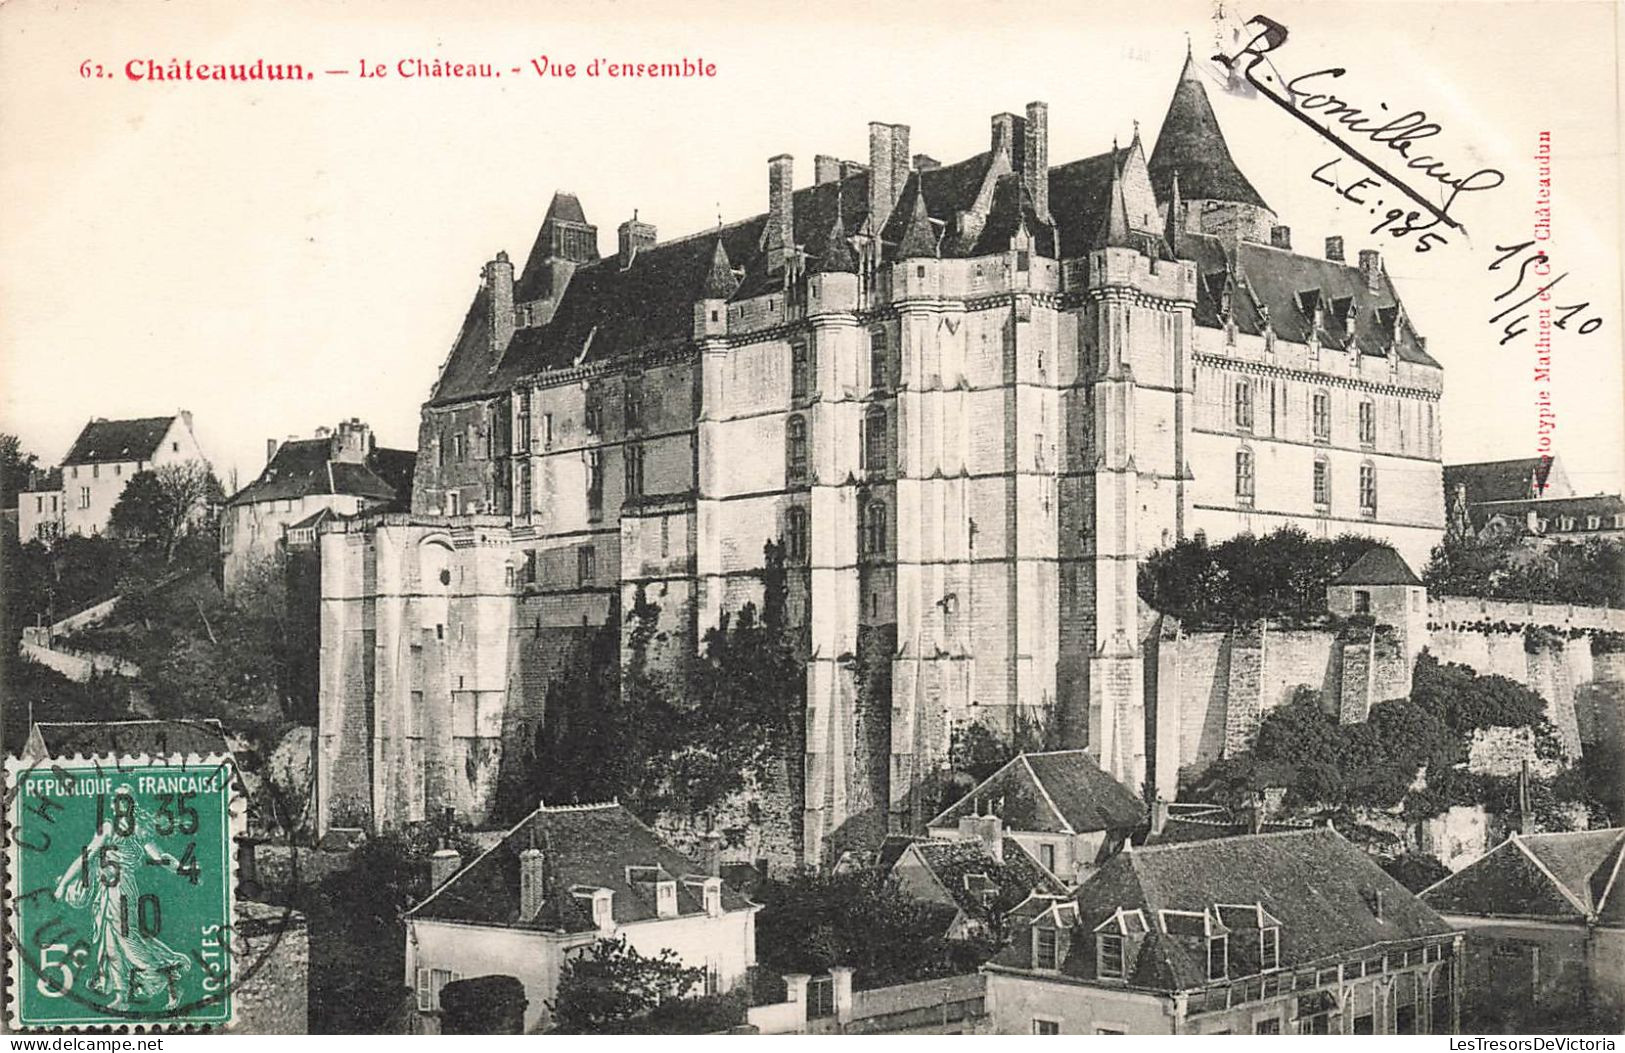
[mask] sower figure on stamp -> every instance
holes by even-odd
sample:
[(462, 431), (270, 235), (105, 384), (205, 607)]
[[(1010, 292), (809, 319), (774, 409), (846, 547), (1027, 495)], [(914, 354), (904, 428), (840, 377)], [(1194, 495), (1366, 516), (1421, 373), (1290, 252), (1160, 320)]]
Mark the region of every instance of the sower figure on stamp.
[(95, 971), (89, 984), (91, 991), (112, 996), (109, 1007), (123, 1010), (167, 991), (167, 1008), (174, 1008), (179, 998), (178, 977), (191, 966), (187, 958), (147, 931), (137, 876), (153, 865), (175, 873), (180, 867), (180, 860), (156, 847), (153, 816), (137, 802), (127, 783), (115, 791), (112, 817), (104, 822), (82, 854), (68, 867), (57, 884), (53, 897), (75, 908), (90, 907)]

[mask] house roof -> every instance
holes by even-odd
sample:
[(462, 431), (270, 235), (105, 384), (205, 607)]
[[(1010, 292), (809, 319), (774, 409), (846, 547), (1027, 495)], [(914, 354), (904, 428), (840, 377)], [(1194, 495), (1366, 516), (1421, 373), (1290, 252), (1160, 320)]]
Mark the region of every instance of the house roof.
[(1465, 487), (1468, 502), (1472, 504), (1530, 499), (1545, 494), (1552, 497), (1564, 497), (1573, 494), (1557, 458), (1534, 457), (1448, 465), (1443, 467), (1443, 485), (1446, 498), (1453, 498), (1458, 487)]
[(1586, 530), (1588, 516), (1600, 516), (1603, 521), (1598, 529), (1614, 529), (1613, 516), (1625, 512), (1625, 499), (1617, 494), (1598, 494), (1594, 495), (1471, 503), (1470, 514), (1475, 529), (1481, 529), (1495, 516), (1503, 516), (1523, 526), (1530, 512), (1547, 521), (1547, 532), (1560, 530), (1556, 521), (1566, 516), (1575, 520), (1575, 530)]
[[(1353, 956), (1371, 948), (1447, 935), (1455, 931), (1439, 915), (1379, 868), (1368, 855), (1326, 826), (1309, 829), (1135, 849), (1118, 854), (1072, 894), (1078, 917), (1062, 972), (1079, 979), (1095, 980), (1096, 963), (1091, 932), (1127, 912), (1139, 911), (1148, 930), (1129, 944), (1138, 949), (1128, 966), (1130, 983), (1163, 991), (1189, 990), (1207, 986), (1205, 931), (1229, 933), (1230, 978), (1258, 972), (1257, 943), (1237, 938), (1239, 931), (1279, 922), (1279, 967), (1286, 969)], [(1018, 937), (992, 961), (995, 966), (1032, 969), (1032, 940)], [(1034, 925), (1055, 924), (1053, 912), (1035, 919)]]
[(1440, 912), (1462, 915), (1567, 920), (1598, 919), (1625, 925), (1625, 913), (1619, 902), (1625, 891), (1618, 889), (1625, 829), (1619, 827), (1588, 831), (1523, 835), (1514, 835), (1466, 867), (1423, 891), (1423, 900)]
[(1144, 823), (1146, 808), (1139, 797), (1101, 768), (1084, 749), (1038, 753), (1021, 753), (928, 823), (928, 827), (956, 826), (962, 817), (990, 813), (1000, 816), (1007, 830), (1025, 832), (1070, 833), (1133, 828)]
[(1398, 552), (1387, 545), (1377, 545), (1370, 548), (1353, 563), (1332, 580), (1332, 585), (1403, 585), (1418, 586), (1422, 583)]
[(1182, 197), (1186, 200), (1221, 200), (1268, 207), (1232, 159), (1193, 58), (1188, 53), (1149, 163), (1153, 183), (1158, 199), (1164, 201), (1169, 198), (1174, 171), (1178, 171)]
[[(509, 831), (498, 844), (476, 859), (409, 913), (409, 917), (483, 924), (541, 931), (586, 932), (596, 929), (589, 907), (572, 890), (606, 889), (613, 892), (612, 911), (617, 924), (658, 918), (654, 889), (646, 883), (633, 881), (633, 868), (658, 868), (676, 882), (679, 917), (704, 914), (702, 893), (685, 882), (685, 878), (704, 879), (702, 868), (676, 851), (620, 804), (542, 806)], [(532, 919), (520, 919), (520, 853), (534, 847), (544, 852), (544, 900), (541, 912)], [(754, 908), (743, 896), (723, 884), (722, 908), (728, 911)]]
[(386, 502), (403, 500), (410, 494), (411, 478), (416, 455), (411, 451), (374, 448), (363, 462), (331, 460), (331, 440), (327, 438), (283, 442), (258, 478), (229, 499), (228, 505), (233, 506), (316, 495), (345, 495)]
[[(952, 898), (955, 904), (970, 917), (982, 917), (1010, 910), (1033, 895), (1064, 896), (1067, 887), (1035, 861), (1015, 839), (1006, 837), (1001, 844), (1002, 860), (996, 858), (981, 839), (932, 839), (916, 841), (905, 847), (893, 867), (912, 854), (926, 867)], [(995, 892), (993, 904), (983, 904), (980, 893), (984, 889)]]
[(175, 419), (171, 416), (122, 420), (92, 420), (85, 425), (62, 462), (68, 465), (151, 460)]
[(229, 754), (231, 750), (220, 721), (212, 719), (196, 720), (148, 720), (101, 722), (41, 722), (33, 725), (49, 757), (89, 756), (115, 754), (126, 755)]

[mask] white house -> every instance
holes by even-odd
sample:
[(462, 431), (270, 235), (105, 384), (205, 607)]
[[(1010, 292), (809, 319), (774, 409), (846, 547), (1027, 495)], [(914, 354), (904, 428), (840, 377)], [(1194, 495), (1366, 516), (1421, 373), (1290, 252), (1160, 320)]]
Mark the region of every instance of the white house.
[(423, 902), (406, 914), (405, 982), (414, 989), (427, 1031), (437, 1030), (440, 991), (450, 980), (495, 974), (515, 976), (524, 986), (527, 1000), (526, 1032), (542, 1031), (551, 1024), (547, 1004), (555, 998), (563, 962), (600, 939), (624, 937), (632, 948), (650, 957), (670, 948), (686, 965), (706, 968), (706, 993), (724, 992), (744, 982), (755, 959), (755, 913), (761, 908), (727, 886), (716, 874), (678, 854), (626, 808), (613, 803), (540, 807), (506, 834), (501, 842), (463, 868), (455, 852), (445, 848), (436, 857), (436, 876), (455, 871)]

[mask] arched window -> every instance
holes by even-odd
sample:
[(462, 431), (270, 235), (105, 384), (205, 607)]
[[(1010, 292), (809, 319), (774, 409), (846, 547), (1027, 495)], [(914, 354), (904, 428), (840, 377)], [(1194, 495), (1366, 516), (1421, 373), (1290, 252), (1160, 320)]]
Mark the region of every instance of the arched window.
[(808, 472), (808, 457), (807, 424), (805, 418), (799, 415), (793, 415), (787, 419), (786, 430), (786, 471), (787, 479), (792, 482), (806, 481)]
[(870, 471), (885, 471), (889, 466), (888, 421), (886, 410), (880, 406), (873, 406), (868, 410), (865, 419), (864, 467)]
[(1253, 453), (1248, 449), (1244, 448), (1237, 451), (1235, 461), (1235, 491), (1238, 504), (1249, 507), (1253, 504), (1255, 493), (1255, 483)]
[(870, 357), (871, 387), (878, 390), (886, 388), (889, 381), (889, 348), (885, 329), (878, 327), (870, 332)]
[(791, 563), (804, 563), (808, 560), (810, 547), (809, 520), (807, 509), (799, 505), (790, 507), (786, 512), (784, 538), (786, 560)]
[(871, 500), (865, 505), (862, 522), (862, 544), (863, 554), (870, 559), (877, 559), (884, 556), (887, 548), (888, 526), (886, 505), (880, 500)]

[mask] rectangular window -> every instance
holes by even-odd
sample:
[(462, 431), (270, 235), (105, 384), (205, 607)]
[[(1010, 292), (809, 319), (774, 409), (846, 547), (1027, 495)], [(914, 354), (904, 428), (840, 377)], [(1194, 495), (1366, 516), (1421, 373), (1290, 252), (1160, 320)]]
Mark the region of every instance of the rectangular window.
[(1312, 397), (1312, 421), (1313, 437), (1318, 440), (1329, 440), (1331, 431), (1330, 420), (1330, 395), (1325, 392), (1315, 392)]
[(1252, 453), (1246, 450), (1237, 451), (1235, 465), (1235, 486), (1238, 503), (1245, 506), (1251, 506), (1255, 496), (1255, 484)]
[(625, 427), (629, 430), (641, 428), (643, 414), (641, 382), (633, 378), (628, 378), (624, 391)]
[(583, 546), (578, 551), (578, 585), (585, 586), (590, 584), (596, 579), (596, 558), (594, 546)]
[(517, 466), (515, 514), (524, 515), (529, 514), (532, 510), (532, 494), (531, 467), (528, 461), (521, 461)]
[(1281, 1033), (1281, 1023), (1279, 1018), (1272, 1018), (1255, 1022), (1254, 1029), (1254, 1034), (1265, 1035), (1277, 1035)]
[(1377, 495), (1376, 474), (1374, 465), (1366, 464), (1360, 467), (1359, 481), (1360, 499), (1360, 505), (1362, 513), (1369, 516), (1374, 516), (1377, 509)]
[(91, 502), (91, 491), (89, 487), (80, 487), (80, 494), (79, 509), (89, 509)]
[(1366, 614), (1370, 613), (1371, 607), (1371, 593), (1367, 590), (1355, 590), (1353, 594), (1353, 607), (1354, 613), (1361, 614)]
[(551, 449), (554, 441), (554, 421), (553, 414), (549, 412), (542, 415), (542, 436), (544, 449)]
[(791, 343), (791, 370), (792, 398), (804, 397), (810, 389), (810, 362), (807, 342), (800, 340)]
[(1053, 970), (1058, 968), (1058, 934), (1056, 930), (1047, 928), (1034, 929), (1034, 964), (1037, 969)]
[(1300, 1019), (1300, 1034), (1325, 1035), (1330, 1033), (1330, 1015), (1326, 1013), (1320, 1013)]
[(94, 479), (99, 478), (99, 465), (92, 465), (92, 478)]
[(1125, 972), (1123, 936), (1117, 934), (1103, 933), (1098, 936), (1097, 951), (1097, 975), (1103, 979), (1123, 979)]
[(36, 512), (42, 514), (44, 511), (44, 496), (38, 496), (36, 499)]
[(586, 431), (591, 434), (600, 434), (602, 413), (601, 404), (601, 394), (595, 390), (589, 390), (586, 396), (584, 408), (584, 426)]
[(1275, 927), (1268, 927), (1260, 930), (1260, 969), (1267, 971), (1279, 968), (1279, 929)]
[(1374, 403), (1367, 401), (1362, 401), (1359, 407), (1359, 441), (1364, 445), (1371, 445), (1375, 443), (1376, 432), (1375, 411)]
[(1353, 1022), (1352, 1033), (1358, 1035), (1369, 1035), (1374, 1034), (1374, 1017), (1370, 1014), (1367, 1014), (1355, 1017)]
[(531, 439), (531, 409), (530, 405), (531, 397), (529, 391), (522, 391), (517, 394), (515, 400), (516, 409), (515, 444), (517, 453), (529, 451)]
[(115, 477), (122, 476), (122, 466), (115, 464), (114, 467), (114, 473)]
[(870, 356), (871, 388), (878, 390), (887, 387), (889, 372), (889, 359), (886, 332), (882, 329), (877, 329), (870, 332)]
[(1236, 383), (1234, 408), (1235, 424), (1238, 429), (1251, 431), (1253, 425), (1253, 391), (1251, 382), (1247, 380), (1241, 380)]
[(1324, 507), (1329, 505), (1329, 463), (1324, 460), (1316, 460), (1313, 467), (1313, 500), (1315, 505)]
[(1226, 977), (1228, 971), (1227, 948), (1227, 937), (1222, 935), (1208, 937), (1208, 979), (1220, 979)]
[(448, 491), (445, 496), (446, 514), (449, 516), (458, 516), (461, 512), (461, 496), (459, 491)]
[(1040, 861), (1044, 868), (1054, 874), (1056, 865), (1056, 847), (1052, 844), (1042, 844), (1040, 847)]
[(588, 450), (586, 454), (587, 482), (587, 497), (589, 518), (598, 518), (602, 512), (603, 486), (601, 450)]
[(1058, 1021), (1035, 1018), (1032, 1024), (1032, 1034), (1037, 1035), (1060, 1035), (1060, 1026)]

